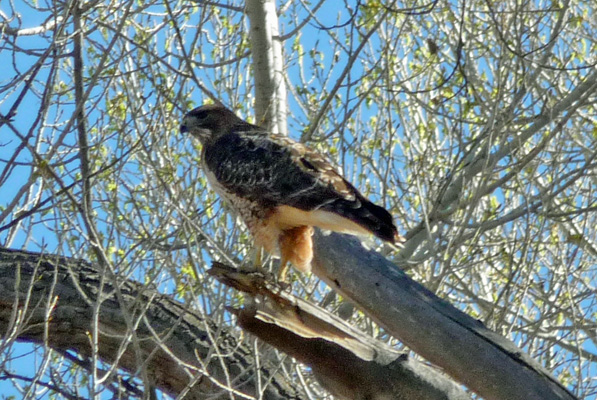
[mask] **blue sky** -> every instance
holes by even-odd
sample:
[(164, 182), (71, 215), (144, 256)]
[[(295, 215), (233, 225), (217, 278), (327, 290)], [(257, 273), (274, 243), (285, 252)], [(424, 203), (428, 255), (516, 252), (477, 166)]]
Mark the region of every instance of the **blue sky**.
[[(324, 62), (324, 71), (332, 70), (329, 78), (319, 78), (315, 72), (311, 78), (311, 84), (307, 89), (316, 95), (331, 90), (347, 59), (343, 51), (335, 61), (334, 44), (329, 32), (316, 26), (315, 22), (311, 22), (302, 29), (301, 43), (307, 54), (303, 60), (308, 67), (309, 63)], [(318, 134), (323, 135), (329, 134), (338, 139), (338, 157), (347, 175), (357, 179), (357, 186), (362, 187), (370, 183), (372, 199), (379, 200), (383, 195), (370, 166), (355, 159), (354, 153), (346, 152), (346, 144), (358, 139), (332, 123), (322, 125)], [(6, 67), (0, 69), (0, 84), (5, 85), (14, 77), (15, 71), (25, 71), (38, 59), (38, 55), (47, 49), (48, 40), (37, 36), (25, 36), (18, 39), (19, 45), (36, 54), (12, 59), (5, 50), (1, 53)], [(56, 232), (49, 223), (37, 225), (29, 236), (21, 231), (10, 247), (36, 250), (45, 245), (50, 250), (59, 245)], [(27, 94), (12, 124), (20, 131), (26, 133), (35, 115), (29, 115), (29, 111), (39, 109), (39, 92), (43, 87), (48, 75), (48, 69), (44, 68), (36, 77), (36, 94)], [(31, 169), (30, 165), (19, 165), (2, 186), (2, 196), (0, 196), (0, 213), (5, 204), (23, 184), (23, 178), (30, 175)], [(192, 153), (197, 150), (195, 145), (187, 139), (177, 136), (176, 131), (180, 116), (185, 111), (182, 106), (172, 112), (172, 121), (155, 121), (161, 124), (168, 122), (170, 130), (166, 133), (172, 140), (167, 144), (180, 149), (185, 149), (190, 153), (189, 160), (193, 159)], [(325, 2), (318, 14), (318, 22), (325, 26), (332, 26), (346, 22), (349, 17), (345, 14), (338, 17), (340, 9), (335, 2)], [(14, 153), (20, 143), (6, 126), (0, 129), (0, 168)], [(309, 118), (291, 96), (290, 105), (293, 116), (289, 122), (292, 137), (298, 139)], [(374, 160), (382, 170), (393, 168), (406, 176), (400, 147), (396, 144), (389, 152), (393, 157), (391, 162), (379, 157), (380, 151), (376, 150)], [(17, 2), (16, 6), (21, 15), (23, 28), (34, 27), (46, 21), (47, 14), (34, 12), (24, 3)], [(377, 109), (374, 104), (371, 108), (360, 107), (355, 123), (358, 127), (355, 131), (364, 136), (371, 134), (373, 123), (369, 118), (376, 114)], [(233, 93), (229, 93), (222, 99), (229, 105), (243, 106), (243, 115), (250, 115), (251, 105), (243, 103), (247, 90), (247, 84), (244, 80)], [(354, 87), (343, 89), (338, 90), (344, 100), (341, 104), (335, 104), (332, 108), (340, 114), (343, 107), (357, 107), (358, 101)], [(174, 81), (177, 89), (184, 93), (192, 93), (193, 105), (198, 105), (207, 98), (194, 85), (192, 81), (186, 80), (181, 88), (180, 81)], [(157, 107), (163, 99), (151, 86), (138, 88), (141, 96), (147, 97), (147, 103)], [(3, 101), (0, 105), (0, 112), (6, 114), (24, 86), (21, 84), (8, 96), (3, 92)], [(151, 9), (156, 15), (146, 14), (145, 20), (139, 21), (147, 26), (158, 25), (163, 22), (163, 18), (156, 13), (164, 12), (160, 6)], [(450, 130), (459, 128), (445, 124), (437, 126), (429, 135), (438, 135), (441, 141), (450, 136)], [(134, 169), (141, 164), (132, 162), (127, 165), (127, 178), (134, 183), (141, 180), (141, 173)], [(69, 172), (64, 175), (66, 184), (75, 179), (78, 169), (76, 159), (63, 167)], [(289, 57), (290, 76), (297, 79), (289, 84), (296, 84), (301, 71), (298, 64), (298, 58)], [(202, 81), (207, 86), (216, 85), (217, 74), (203, 70), (198, 67)], [(100, 30), (95, 30), (89, 37), (104, 47), (109, 41)], [(367, 68), (372, 68), (368, 61), (355, 63), (352, 72), (356, 78)], [(443, 153), (434, 156), (454, 157), (461, 150), (453, 144), (443, 149)], [(89, 115), (91, 121), (100, 121), (94, 128), (110, 129), (101, 123), (108, 119), (96, 112)], [(180, 166), (179, 176), (186, 176), (188, 186), (192, 186), (192, 181), (200, 179), (200, 173), (191, 175)], [(13, 366), (17, 371), (30, 365), (31, 358), (24, 357), (18, 359)], [(494, 79), (492, 66), (481, 64), (478, 69), (486, 73), (485, 79), (489, 81)], [(106, 141), (112, 145), (106, 158), (120, 154), (123, 150), (118, 148), (116, 141)], [(97, 90), (92, 93), (92, 101), (100, 104), (104, 99), (103, 94)], [(281, 19), (282, 31), (285, 32), (292, 28), (294, 21)], [(68, 135), (64, 143), (64, 147), (71, 146), (76, 147), (75, 135)], [(467, 124), (463, 124), (461, 134), (469, 139), (476, 133), (470, 131)], [(404, 135), (403, 126), (399, 123), (395, 123), (397, 142)], [(160, 47), (167, 39), (161, 30), (154, 42)], [(57, 124), (63, 124), (67, 115), (55, 115), (48, 119), (55, 119)], [(190, 26), (199, 20), (198, 14), (192, 14), (186, 24)], [(25, 150), (18, 160), (24, 163), (32, 162)], [(307, 47), (310, 43), (322, 53), (311, 55)], [(414, 206), (405, 212), (415, 215), (420, 212), (420, 208)], [(500, 190), (494, 193), (498, 202), (502, 202), (504, 195)], [(35, 144), (38, 132), (34, 131), (28, 143)], [(0, 389), (10, 390), (12, 385), (0, 382)], [(291, 39), (286, 44), (288, 54), (293, 54)], [(431, 116), (423, 112), (421, 124), (426, 123)], [(72, 110), (72, 105), (64, 104), (59, 108), (64, 111)], [(20, 348), (24, 354), (30, 351), (31, 346), (24, 345)], [(403, 93), (396, 93), (399, 99), (406, 102), (407, 96)], [(42, 180), (40, 178), (31, 190), (39, 190)], [(135, 276), (141, 280), (145, 270), (139, 269)], [(375, 52), (376, 42), (374, 38), (368, 51)], [(40, 141), (39, 148), (41, 154), (48, 144)], [(412, 37), (412, 41), (418, 41), (424, 47), (424, 38)], [(132, 138), (141, 134), (129, 126)], [(6, 240), (6, 233), (0, 231), (0, 244)], [(131, 206), (122, 205), (125, 212), (134, 212)], [(109, 224), (109, 215), (100, 215), (108, 222), (103, 224), (103, 229)], [(126, 249), (127, 239), (121, 238), (120, 246)], [(594, 352), (597, 350), (586, 340), (587, 349)], [(406, 57), (404, 50), (400, 49), (395, 56)], [(149, 270), (153, 261), (147, 260), (143, 265)], [(457, 114), (460, 110), (459, 104), (455, 104), (452, 111)], [(68, 246), (62, 246), (59, 250), (68, 254), (69, 250)], [(424, 27), (422, 32), (433, 32), (433, 27)], [(453, 66), (446, 62), (444, 66), (448, 73)], [(441, 171), (438, 180), (450, 172)], [(148, 211), (144, 220), (149, 221), (152, 217)], [(0, 5), (0, 10), (7, 12), (6, 5)], [(62, 76), (66, 82), (70, 82), (70, 77)], [(172, 76), (165, 76), (163, 81), (167, 82)], [(213, 61), (210, 55), (206, 55), (207, 61)], [(444, 46), (444, 51), (449, 52), (448, 44)], [(50, 108), (50, 112), (56, 113), (57, 108)], [(233, 220), (229, 219), (229, 227), (233, 226)], [(187, 33), (192, 39), (192, 28)], [(186, 50), (191, 51), (191, 45), (187, 44)], [(153, 121), (142, 121), (146, 126)], [(244, 18), (237, 13), (236, 20)], [(206, 54), (212, 49), (206, 46)], [(124, 51), (120, 47), (112, 51)], [(246, 65), (251, 61), (247, 59), (243, 61)], [(205, 258), (210, 259), (209, 254), (204, 253)], [(407, 112), (405, 119), (412, 118)], [(594, 308), (593, 304), (582, 305)], [(548, 270), (545, 279), (549, 281)], [(542, 168), (538, 167), (538, 172), (542, 173)], [(590, 370), (589, 375), (597, 371)], [(584, 49), (588, 54), (591, 49)], [(47, 196), (47, 189), (42, 197)], [(530, 97), (526, 104), (530, 104)], [(341, 40), (343, 45), (348, 45)]]

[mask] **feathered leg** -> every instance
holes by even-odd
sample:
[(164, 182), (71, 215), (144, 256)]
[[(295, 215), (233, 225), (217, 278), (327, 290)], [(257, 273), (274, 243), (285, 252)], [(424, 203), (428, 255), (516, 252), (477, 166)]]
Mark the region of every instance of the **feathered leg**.
[(301, 226), (283, 231), (279, 239), (279, 244), (281, 259), (280, 269), (278, 275), (279, 282), (286, 282), (286, 277), (290, 262), (301, 272), (310, 272), (311, 268), (311, 262), (313, 257), (312, 246), (312, 241), (311, 237), (313, 233), (313, 228), (309, 226)]

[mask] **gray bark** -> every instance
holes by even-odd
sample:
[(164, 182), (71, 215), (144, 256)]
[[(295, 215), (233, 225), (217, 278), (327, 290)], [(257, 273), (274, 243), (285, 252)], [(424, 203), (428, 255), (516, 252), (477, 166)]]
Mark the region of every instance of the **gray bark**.
[(275, 133), (287, 135), (287, 101), (286, 86), (284, 76), (284, 66), (282, 52), (282, 46), (279, 35), (278, 20), (274, 0), (247, 0), (246, 5), (246, 13), (250, 21), (250, 32), (251, 52), (253, 59), (253, 67), (255, 82), (255, 106), (256, 124), (262, 126)]
[[(74, 259), (5, 249), (0, 249), (0, 333), (3, 339), (0, 348), (16, 340), (43, 344), (61, 353), (74, 352), (89, 366), (94, 351), (106, 362), (133, 373), (143, 370), (154, 386), (174, 396), (186, 393), (185, 399), (230, 398), (230, 389), (258, 398), (253, 355), (249, 348), (229, 332), (170, 298), (137, 283), (116, 278), (112, 283), (97, 265)], [(270, 382), (264, 386), (263, 399), (303, 399), (303, 395), (271, 366), (263, 365), (265, 360), (260, 360), (259, 375)], [(93, 329), (94, 309), (100, 304), (97, 317), (98, 329)], [(138, 323), (133, 333), (128, 328), (131, 318)], [(96, 330), (98, 346), (94, 350), (91, 336)], [(226, 374), (233, 383), (232, 388), (226, 389)], [(218, 338), (216, 346), (210, 338)]]
[(383, 400), (390, 399), (413, 400), (465, 400), (470, 398), (461, 387), (438, 370), (393, 349), (384, 343), (369, 337), (327, 311), (293, 296), (287, 291), (281, 291), (260, 273), (244, 273), (216, 262), (209, 273), (222, 282), (246, 293), (251, 296), (252, 301), (246, 301), (243, 309), (232, 309), (242, 328), (310, 367), (317, 380), (337, 399), (350, 400)]
[(575, 399), (573, 395), (568, 391), (546, 370), (507, 339), (486, 328), (483, 324), (455, 308), (413, 280), (377, 252), (366, 250), (357, 239), (338, 234), (325, 235), (317, 231), (314, 238), (314, 253), (313, 272), (341, 294), (360, 308), (389, 332), (419, 354), (457, 380), (486, 399), (505, 400), (526, 400)]

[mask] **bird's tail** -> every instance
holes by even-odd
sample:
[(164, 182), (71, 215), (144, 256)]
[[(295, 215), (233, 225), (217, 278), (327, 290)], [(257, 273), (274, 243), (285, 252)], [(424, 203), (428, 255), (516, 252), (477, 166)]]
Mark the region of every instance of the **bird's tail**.
[(362, 196), (357, 196), (356, 200), (340, 200), (333, 205), (334, 211), (346, 218), (361, 226), (379, 238), (387, 242), (400, 246), (405, 240), (398, 232), (397, 228), (394, 223), (391, 214), (384, 208), (376, 205)]

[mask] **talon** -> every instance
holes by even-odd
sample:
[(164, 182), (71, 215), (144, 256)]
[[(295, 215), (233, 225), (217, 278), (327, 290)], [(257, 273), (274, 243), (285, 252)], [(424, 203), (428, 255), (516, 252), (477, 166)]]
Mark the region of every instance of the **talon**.
[(261, 246), (256, 246), (255, 251), (253, 263), (254, 269), (256, 271), (262, 271), (264, 270), (263, 263), (263, 247)]
[(278, 286), (282, 289), (280, 290), (284, 291), (288, 289), (291, 288), (291, 284), (289, 282), (283, 281), (278, 281)]
[(277, 278), (279, 284), (282, 286), (282, 284), (289, 285), (289, 283), (287, 280), (287, 274), (289, 267), (288, 260), (284, 257), (282, 257), (280, 265), (280, 267)]

